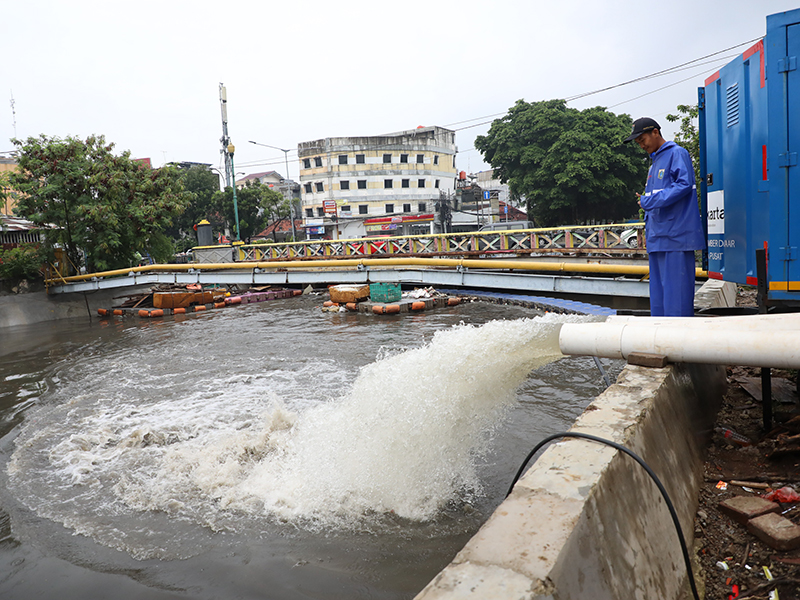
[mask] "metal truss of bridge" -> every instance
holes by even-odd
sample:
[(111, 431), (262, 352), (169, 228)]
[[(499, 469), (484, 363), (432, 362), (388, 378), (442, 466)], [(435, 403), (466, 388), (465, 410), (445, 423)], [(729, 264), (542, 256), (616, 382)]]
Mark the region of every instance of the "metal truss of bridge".
[[(641, 224), (517, 231), (304, 242), (281, 244), (228, 245), (193, 248), (194, 262), (187, 264), (159, 264), (67, 277), (55, 274), (46, 281), (50, 294), (70, 293), (161, 284), (246, 285), (277, 285), (300, 286), (339, 283), (397, 282), (405, 285), (508, 290), (524, 293), (550, 293), (647, 298), (647, 264), (623, 264), (613, 257), (644, 258)], [(575, 257), (594, 257), (577, 263)], [(603, 264), (602, 257), (613, 259)]]
[[(372, 237), (356, 239), (307, 241), (269, 244), (240, 245), (238, 260), (247, 261), (310, 259), (318, 258), (395, 256), (449, 256), (474, 257), (484, 255), (526, 256), (547, 254), (580, 256), (595, 255), (612, 257), (621, 256), (644, 258), (646, 254), (644, 243), (644, 223), (635, 223), (503, 231), (455, 233), (389, 237)], [(218, 252), (221, 246), (195, 249), (195, 256), (213, 248)]]

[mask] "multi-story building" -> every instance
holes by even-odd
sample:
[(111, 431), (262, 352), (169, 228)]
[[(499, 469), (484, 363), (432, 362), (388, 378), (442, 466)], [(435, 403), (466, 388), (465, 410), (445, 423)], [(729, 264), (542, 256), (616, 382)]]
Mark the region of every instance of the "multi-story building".
[(379, 136), (327, 138), (299, 144), (300, 180), (304, 226), (310, 238), (328, 237), (332, 239), (358, 238), (367, 235), (403, 235), (432, 232), (435, 206), (442, 192), (454, 191), (457, 176), (455, 162), (456, 147), (454, 131), (434, 126)]

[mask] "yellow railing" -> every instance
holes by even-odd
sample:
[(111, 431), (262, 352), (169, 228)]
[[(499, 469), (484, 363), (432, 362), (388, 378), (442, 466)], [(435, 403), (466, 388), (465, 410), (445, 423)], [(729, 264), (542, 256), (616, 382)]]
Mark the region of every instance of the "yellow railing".
[(592, 253), (644, 255), (644, 223), (560, 227), (519, 230), (434, 234), (330, 240), (313, 240), (293, 242), (242, 245), (237, 247), (237, 260), (251, 261), (387, 255), (392, 256), (403, 256), (429, 254), (436, 255), (455, 255), (473, 256), (483, 254), (518, 254), (563, 253), (586, 254)]

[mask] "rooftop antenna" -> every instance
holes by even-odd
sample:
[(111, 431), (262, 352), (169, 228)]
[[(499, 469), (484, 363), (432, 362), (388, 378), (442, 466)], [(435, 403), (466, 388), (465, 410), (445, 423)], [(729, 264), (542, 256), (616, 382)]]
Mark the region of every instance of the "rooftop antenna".
[(15, 109), (15, 101), (13, 97), (13, 90), (11, 90), (11, 95), (10, 104), (12, 111), (14, 134), (15, 139), (17, 136), (16, 120)]

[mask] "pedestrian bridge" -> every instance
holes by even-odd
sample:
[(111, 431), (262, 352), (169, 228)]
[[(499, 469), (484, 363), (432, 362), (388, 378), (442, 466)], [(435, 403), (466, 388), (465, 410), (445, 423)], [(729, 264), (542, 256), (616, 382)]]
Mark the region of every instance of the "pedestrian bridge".
[[(50, 294), (61, 294), (161, 284), (308, 286), (338, 283), (364, 283), (391, 282), (409, 285), (458, 288), (514, 290), (526, 293), (557, 293), (573, 295), (648, 297), (646, 253), (643, 243), (643, 223), (630, 224), (413, 236), (244, 245), (240, 243), (193, 248), (190, 262), (179, 264), (154, 264), (96, 273), (67, 276), (53, 270), (46, 280)], [(698, 270), (699, 278), (706, 275)]]

